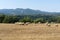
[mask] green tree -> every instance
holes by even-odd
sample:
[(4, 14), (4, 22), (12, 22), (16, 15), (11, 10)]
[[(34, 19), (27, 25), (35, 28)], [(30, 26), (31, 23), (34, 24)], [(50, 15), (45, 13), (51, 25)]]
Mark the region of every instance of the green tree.
[(4, 21), (3, 19), (3, 23), (14, 23), (18, 21), (17, 17), (15, 16), (5, 16)]
[(2, 23), (5, 17), (5, 15), (1, 14), (0, 15), (0, 23)]
[(60, 16), (58, 16), (57, 18), (56, 16), (56, 22), (55, 20), (56, 23), (60, 23)]
[(41, 23), (45, 23), (47, 21), (42, 18), (39, 18), (33, 21), (36, 23), (40, 22)]
[(3, 23), (10, 23), (11, 19), (11, 17), (9, 16), (5, 16), (4, 21), (3, 19)]
[(31, 18), (27, 16), (27, 17), (22, 18), (24, 19), (18, 20), (21, 22), (25, 22), (23, 23), (29, 22), (33, 22)]

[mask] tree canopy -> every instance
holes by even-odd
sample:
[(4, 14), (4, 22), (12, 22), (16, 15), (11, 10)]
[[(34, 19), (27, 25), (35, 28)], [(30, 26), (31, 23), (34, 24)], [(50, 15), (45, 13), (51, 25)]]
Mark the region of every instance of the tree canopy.
[(42, 15), (44, 16), (40, 15), (6, 15), (0, 14), (0, 23), (13, 23), (18, 22), (22, 22), (26, 23), (27, 22), (31, 22), (32, 24), (32, 22), (36, 23), (41, 22), (39, 23), (44, 23), (48, 22), (49, 23), (53, 22), (56, 23), (60, 23), (60, 16), (56, 16), (48, 15)]

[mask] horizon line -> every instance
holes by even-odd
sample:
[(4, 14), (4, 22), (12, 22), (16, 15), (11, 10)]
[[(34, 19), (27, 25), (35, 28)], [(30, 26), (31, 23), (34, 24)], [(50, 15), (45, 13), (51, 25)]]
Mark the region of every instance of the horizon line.
[(44, 10), (37, 9), (29, 8), (0, 8), (0, 10), (5, 9), (26, 9), (37, 10), (45, 12), (60, 12), (60, 11), (50, 11), (46, 10), (48, 11)]

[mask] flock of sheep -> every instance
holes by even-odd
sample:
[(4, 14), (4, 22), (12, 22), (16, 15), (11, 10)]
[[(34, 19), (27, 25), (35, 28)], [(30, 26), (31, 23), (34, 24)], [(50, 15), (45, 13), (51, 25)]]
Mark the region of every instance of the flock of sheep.
[(17, 22), (14, 24), (22, 25), (26, 25), (31, 24), (29, 22), (25, 23), (21, 22)]
[[(47, 24), (48, 27), (52, 26), (50, 25), (52, 24)], [(57, 27), (60, 25), (56, 24), (54, 25)]]
[[(17, 22), (14, 24), (22, 25), (26, 25), (31, 24), (29, 22), (25, 23), (21, 22)], [(52, 25), (52, 24), (46, 23), (44, 24), (49, 27)], [(54, 24), (57, 28), (59, 25), (58, 24)], [(40, 24), (40, 23), (39, 22), (39, 24)]]

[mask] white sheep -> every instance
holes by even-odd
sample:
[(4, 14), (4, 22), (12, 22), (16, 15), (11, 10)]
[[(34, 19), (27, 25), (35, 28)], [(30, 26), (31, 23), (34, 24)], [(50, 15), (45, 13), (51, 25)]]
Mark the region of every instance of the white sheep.
[(25, 24), (22, 22), (17, 22), (14, 24), (23, 25)]
[(46, 25), (49, 27), (52, 25), (48, 24)]
[(55, 24), (56, 27), (58, 27), (58, 24)]
[(31, 23), (29, 22), (24, 23), (27, 25)]

